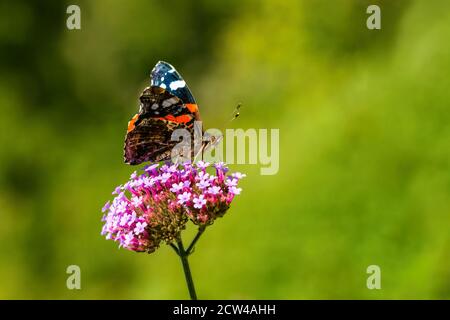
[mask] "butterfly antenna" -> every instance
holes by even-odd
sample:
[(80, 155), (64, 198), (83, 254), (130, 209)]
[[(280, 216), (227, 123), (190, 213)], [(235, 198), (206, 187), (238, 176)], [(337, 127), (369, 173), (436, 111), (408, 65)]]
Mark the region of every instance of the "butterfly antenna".
[(193, 162), (194, 163), (196, 162), (198, 157), (201, 157), (200, 160), (203, 160), (204, 152), (206, 148), (209, 144), (211, 142), (203, 142), (201, 147), (200, 148), (200, 149), (194, 157)]

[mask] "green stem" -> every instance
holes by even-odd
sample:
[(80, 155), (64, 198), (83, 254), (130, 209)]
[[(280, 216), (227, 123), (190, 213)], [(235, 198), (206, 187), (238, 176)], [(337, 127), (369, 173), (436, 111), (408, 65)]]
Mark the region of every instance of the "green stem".
[(194, 247), (196, 243), (199, 239), (205, 230), (206, 227), (204, 226), (200, 226), (196, 235), (192, 242), (189, 246), (187, 250), (186, 251), (187, 255), (190, 255), (193, 251)]
[(168, 244), (171, 246), (177, 255), (179, 255), (179, 251), (176, 245), (172, 243)]
[(181, 235), (177, 240), (178, 245), (178, 249), (179, 255), (181, 259), (185, 276), (191, 300), (197, 300), (194, 284), (188, 261), (188, 252), (184, 250), (184, 247), (182, 242)]

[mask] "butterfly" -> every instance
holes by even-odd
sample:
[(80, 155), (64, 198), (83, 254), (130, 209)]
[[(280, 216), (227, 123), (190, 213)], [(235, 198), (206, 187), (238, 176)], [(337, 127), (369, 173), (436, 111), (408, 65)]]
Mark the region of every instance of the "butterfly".
[(171, 159), (172, 150), (178, 142), (171, 139), (173, 132), (177, 129), (187, 129), (192, 136), (194, 129), (194, 121), (200, 121), (199, 108), (192, 94), (185, 81), (172, 65), (163, 61), (159, 61), (152, 70), (150, 86), (144, 89), (139, 98), (140, 103), (139, 108), (139, 112), (129, 121), (124, 146), (124, 160), (126, 164), (137, 165), (146, 161), (155, 162), (165, 161)]

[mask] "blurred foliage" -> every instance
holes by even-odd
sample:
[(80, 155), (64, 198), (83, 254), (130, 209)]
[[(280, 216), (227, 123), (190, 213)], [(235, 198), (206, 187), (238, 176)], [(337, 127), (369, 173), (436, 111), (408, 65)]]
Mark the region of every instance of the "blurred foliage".
[[(159, 59), (171, 62), (184, 76), (197, 98), (206, 127), (223, 127), (237, 102), (243, 102), (241, 117), (230, 125), (245, 128), (280, 128), (280, 172), (275, 176), (260, 176), (258, 166), (233, 166), (249, 175), (243, 183), (244, 190), (226, 216), (205, 232), (191, 261), (199, 297), (212, 299), (397, 298), (450, 298), (450, 119), (449, 115), (450, 87), (450, 2), (444, 0), (424, 1), (313, 0), (169, 1), (102, 1), (80, 1), (82, 30), (69, 31), (65, 26), (67, 3), (52, 1), (9, 1), (0, 3), (0, 144), (0, 298), (115, 299), (155, 299), (188, 298), (181, 267), (171, 248), (164, 247), (149, 256), (118, 249), (114, 243), (101, 238), (101, 208), (115, 186), (124, 182), (134, 168), (122, 164), (122, 145), (127, 122), (137, 109), (137, 96), (148, 83), (150, 70)], [(380, 4), (382, 12), (382, 30), (374, 31), (366, 29), (367, 5)], [(66, 290), (66, 266), (78, 264), (82, 271), (82, 290)], [(382, 269), (382, 290), (366, 289), (366, 268), (375, 263)]]

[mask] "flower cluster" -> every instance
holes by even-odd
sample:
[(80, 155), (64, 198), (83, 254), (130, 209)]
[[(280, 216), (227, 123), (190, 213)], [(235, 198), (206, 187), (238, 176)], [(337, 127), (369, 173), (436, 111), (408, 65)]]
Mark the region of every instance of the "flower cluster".
[(161, 242), (172, 243), (184, 228), (189, 219), (196, 225), (204, 226), (212, 224), (216, 218), (224, 215), (236, 194), (240, 194), (241, 188), (237, 187), (239, 180), (246, 175), (239, 173), (228, 174), (228, 169), (224, 163), (217, 163), (213, 165), (200, 161), (194, 164), (188, 163), (181, 165), (167, 163), (159, 167), (158, 163), (145, 167), (141, 173), (134, 172), (127, 183), (116, 188), (113, 193), (115, 197), (112, 202), (107, 202), (102, 211), (106, 213), (103, 217), (104, 225), (101, 234), (119, 243), (121, 247), (135, 251), (154, 252)]

